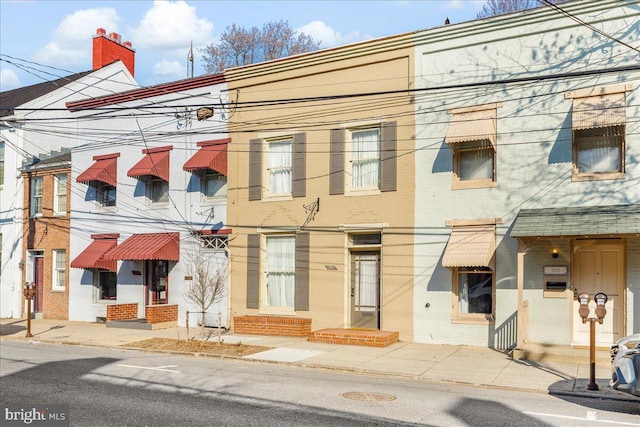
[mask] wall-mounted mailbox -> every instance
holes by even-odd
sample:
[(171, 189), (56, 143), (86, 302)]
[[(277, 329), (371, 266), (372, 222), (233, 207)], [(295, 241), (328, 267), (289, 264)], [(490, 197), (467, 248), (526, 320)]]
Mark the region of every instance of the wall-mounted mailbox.
[(568, 283), (568, 266), (545, 266), (543, 269), (544, 297), (554, 297), (561, 298), (565, 297), (565, 293)]

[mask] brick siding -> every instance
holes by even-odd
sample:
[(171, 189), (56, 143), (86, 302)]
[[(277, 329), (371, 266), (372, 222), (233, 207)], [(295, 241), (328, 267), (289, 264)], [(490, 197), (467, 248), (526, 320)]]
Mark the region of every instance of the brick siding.
[(132, 320), (138, 317), (138, 303), (127, 303), (125, 304), (119, 304), (107, 305), (107, 315), (106, 320), (111, 321)]
[(309, 335), (308, 341), (334, 344), (351, 345), (374, 347), (385, 347), (399, 341), (399, 332), (391, 332), (372, 330), (344, 329), (337, 329), (331, 328), (315, 331)]
[(174, 305), (154, 305), (146, 307), (146, 322), (152, 324), (170, 322), (176, 322), (178, 318), (178, 305), (176, 304)]
[(312, 319), (308, 318), (281, 317), (277, 316), (256, 316), (246, 315), (246, 316), (233, 317), (234, 323), (233, 329), (234, 333), (241, 334), (259, 335), (282, 336), (307, 337), (311, 331), (311, 325)]

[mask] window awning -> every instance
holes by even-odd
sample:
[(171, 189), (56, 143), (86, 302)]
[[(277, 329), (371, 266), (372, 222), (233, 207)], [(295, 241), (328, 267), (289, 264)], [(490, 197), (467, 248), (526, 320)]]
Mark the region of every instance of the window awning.
[(114, 260), (104, 260), (104, 254), (117, 246), (117, 240), (120, 234), (97, 234), (95, 235), (91, 235), (93, 242), (70, 263), (70, 266), (74, 268), (93, 269), (105, 269), (113, 272), (117, 272), (117, 262)]
[(452, 231), (442, 259), (442, 265), (449, 268), (460, 267), (491, 267), (496, 245), (495, 240), (495, 225), (489, 226), (481, 226), (455, 227)]
[(227, 175), (227, 150), (228, 144), (231, 140), (230, 138), (226, 139), (210, 141), (203, 141), (198, 143), (197, 146), (201, 147), (199, 151), (194, 154), (183, 166), (183, 170), (188, 171), (207, 169), (211, 169), (225, 176)]
[(594, 96), (579, 98), (574, 98), (573, 102), (572, 121), (572, 126), (574, 130), (589, 129), (603, 127), (624, 125), (626, 121), (626, 107), (625, 92), (598, 96)]
[(117, 159), (120, 155), (120, 153), (112, 154), (98, 156), (94, 156), (93, 159), (95, 163), (77, 177), (76, 181), (80, 183), (87, 183), (91, 181), (99, 181), (113, 186), (117, 186)]
[(168, 182), (170, 174), (169, 164), (170, 150), (172, 150), (173, 146), (141, 150), (145, 156), (127, 172), (127, 176), (137, 178), (141, 176), (150, 175), (160, 178)]
[(180, 247), (180, 233), (177, 232), (173, 233), (161, 233), (135, 234), (131, 236), (119, 245), (106, 253), (103, 259), (110, 260), (156, 260), (179, 261)]
[(572, 237), (640, 235), (640, 203), (631, 205), (620, 205), (581, 207), (572, 207), (537, 209), (523, 209), (518, 213), (511, 230), (511, 236), (516, 238), (531, 237)]
[(461, 143), (476, 141), (489, 141), (495, 150), (496, 142), (496, 119), (497, 113), (495, 108), (454, 114), (445, 137), (446, 142), (452, 148)]

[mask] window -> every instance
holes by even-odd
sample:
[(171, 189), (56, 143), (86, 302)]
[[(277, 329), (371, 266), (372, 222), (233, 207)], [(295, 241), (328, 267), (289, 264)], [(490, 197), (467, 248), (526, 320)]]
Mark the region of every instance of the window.
[(376, 128), (372, 129), (354, 130), (350, 132), (351, 138), (350, 165), (347, 169), (349, 174), (350, 169), (351, 180), (347, 180), (351, 190), (356, 190), (379, 189), (380, 179), (380, 130)]
[(292, 188), (292, 139), (283, 139), (285, 140), (268, 141), (267, 165), (268, 183), (269, 183), (268, 190), (269, 195), (286, 195), (291, 194)]
[(498, 104), (488, 104), (451, 110), (452, 118), (445, 139), (453, 154), (453, 178), (452, 189), (458, 189), (492, 187), (496, 185), (496, 147), (497, 135), (496, 131), (497, 111)]
[(0, 142), (0, 185), (1, 187), (4, 183), (4, 179), (5, 159), (5, 144), (2, 142)]
[(158, 178), (152, 177), (149, 182), (150, 188), (150, 196), (151, 202), (156, 203), (165, 203), (169, 201), (169, 186), (168, 182), (162, 179)]
[(33, 177), (31, 180), (31, 198), (30, 205), (31, 216), (39, 216), (43, 214), (43, 177)]
[(67, 210), (67, 174), (59, 174), (54, 176), (54, 214), (66, 214)]
[(227, 181), (225, 176), (217, 172), (210, 169), (207, 169), (202, 176), (201, 187), (203, 195), (206, 199), (219, 198), (226, 198), (227, 190)]
[(295, 289), (295, 236), (266, 236), (266, 281), (267, 305), (273, 307), (294, 307)]
[(62, 249), (53, 250), (53, 263), (52, 286), (52, 290), (65, 290), (66, 272), (66, 251)]
[(454, 319), (485, 320), (492, 320), (494, 307), (493, 300), (494, 291), (493, 288), (493, 271), (487, 267), (479, 267), (477, 268), (457, 268), (453, 270), (453, 293), (454, 297), (453, 306), (454, 306), (453, 315)]
[(109, 207), (116, 206), (116, 187), (107, 183), (96, 181), (96, 188), (97, 200), (100, 205), (104, 207)]
[(582, 178), (592, 179), (603, 178), (613, 178), (617, 177), (624, 172), (624, 146), (625, 126), (611, 126), (591, 129), (574, 130), (574, 176), (579, 179)]
[(117, 276), (115, 272), (107, 271), (98, 271), (97, 274), (98, 278), (97, 295), (97, 300), (117, 300)]

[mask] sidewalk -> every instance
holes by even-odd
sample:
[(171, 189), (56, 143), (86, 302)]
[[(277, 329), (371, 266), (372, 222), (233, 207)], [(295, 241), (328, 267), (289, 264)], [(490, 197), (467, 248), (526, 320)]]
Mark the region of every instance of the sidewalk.
[[(283, 363), (312, 368), (340, 370), (364, 374), (381, 375), (435, 382), (546, 393), (562, 396), (574, 396), (639, 401), (634, 396), (611, 389), (608, 385), (610, 374), (608, 363), (596, 365), (596, 376), (600, 391), (586, 391), (589, 380), (589, 366), (585, 364), (513, 360), (508, 356), (498, 351), (486, 348), (462, 346), (419, 344), (399, 342), (384, 348), (363, 347), (309, 342), (302, 338), (255, 336), (224, 333), (224, 343), (242, 343), (269, 347), (273, 349), (243, 357), (249, 360), (276, 363)], [(5, 340), (110, 347), (116, 347), (155, 337), (177, 339), (186, 339), (186, 328), (147, 330), (108, 328), (103, 324), (40, 319), (31, 321), (32, 338), (25, 338), (27, 319), (0, 319), (0, 339)], [(200, 332), (197, 328), (192, 328), (189, 335), (194, 336)]]

